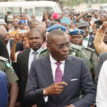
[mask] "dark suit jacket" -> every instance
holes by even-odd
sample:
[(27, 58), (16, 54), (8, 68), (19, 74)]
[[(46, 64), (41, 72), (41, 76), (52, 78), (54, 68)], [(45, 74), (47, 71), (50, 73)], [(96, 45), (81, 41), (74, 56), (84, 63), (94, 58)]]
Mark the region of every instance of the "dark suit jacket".
[(91, 45), (93, 42), (94, 41), (94, 37), (90, 35), (88, 43), (88, 47), (91, 47)]
[(107, 59), (107, 52), (102, 53), (100, 54), (98, 63), (96, 72), (95, 79), (95, 84), (97, 88), (97, 84), (99, 76), (100, 71), (103, 64)]
[[(18, 41), (16, 45), (16, 52), (19, 51), (23, 51), (23, 46), (22, 42)], [(10, 47), (11, 48), (12, 48), (14, 40), (13, 39), (9, 39)]]
[[(24, 107), (32, 107), (29, 105), (38, 104), (38, 107), (63, 107), (72, 104), (76, 107), (90, 107), (95, 101), (95, 90), (91, 76), (85, 63), (82, 59), (71, 56), (68, 56), (65, 62), (65, 68), (64, 72), (63, 81), (64, 81), (69, 85), (65, 86), (63, 91), (59, 96), (58, 98), (58, 95), (49, 95), (48, 98), (48, 102), (46, 103), (44, 102), (43, 89), (53, 84), (54, 83), (52, 73), (51, 65), (49, 55), (47, 56), (42, 58), (34, 61), (32, 63), (30, 73), (28, 77), (27, 86), (26, 84), (25, 98), (25, 102), (28, 104)], [(82, 90), (84, 94), (84, 98), (80, 99), (79, 100), (80, 93), (80, 89)], [(73, 81), (70, 81), (74, 79), (77, 79)]]
[(0, 36), (0, 56), (4, 57), (9, 59), (8, 50), (7, 52), (6, 46), (3, 39), (2, 38), (1, 34)]
[(20, 107), (23, 107), (24, 105), (24, 94), (27, 80), (28, 74), (28, 65), (29, 55), (30, 49), (27, 49), (18, 54), (17, 63), (17, 67), (16, 74), (17, 74), (19, 78), (19, 83), (18, 81), (19, 85), (19, 93)]
[[(23, 46), (22, 42), (18, 41), (16, 45), (16, 52), (21, 51), (23, 51)], [(10, 48), (11, 50), (13, 45), (14, 40), (10, 39), (9, 38)], [(12, 65), (15, 71), (16, 71), (17, 67), (17, 63), (12, 62)]]

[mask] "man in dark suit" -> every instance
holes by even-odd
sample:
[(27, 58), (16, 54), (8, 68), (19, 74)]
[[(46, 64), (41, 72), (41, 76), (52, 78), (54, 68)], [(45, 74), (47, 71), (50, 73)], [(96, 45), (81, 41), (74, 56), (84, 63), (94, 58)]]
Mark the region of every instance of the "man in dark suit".
[(102, 53), (100, 54), (98, 63), (96, 72), (95, 79), (95, 84), (97, 87), (97, 84), (99, 76), (100, 71), (103, 64), (107, 59), (107, 52)]
[(2, 56), (8, 59), (9, 59), (9, 56), (4, 42), (2, 38), (2, 35), (0, 33), (0, 56)]
[[(2, 33), (2, 37), (4, 41), (8, 52), (8, 56), (10, 57), (11, 50), (13, 45), (14, 40), (10, 39), (9, 38), (5, 29), (1, 27), (0, 26), (0, 30), (3, 32), (0, 32), (1, 35)], [(16, 52), (19, 51), (23, 51), (23, 46), (22, 42), (17, 42), (16, 48)], [(17, 64), (16, 63), (12, 63), (12, 65), (15, 71), (16, 71), (17, 67)]]
[[(38, 57), (42, 49), (42, 46), (41, 48), (43, 41), (43, 39), (42, 34), (39, 30), (35, 28), (36, 29), (33, 29), (29, 32), (28, 37), (29, 41), (30, 49), (27, 49), (20, 53), (19, 54), (17, 60), (17, 70), (16, 72), (19, 78), (19, 97), (20, 97), (19, 99), (20, 103), (20, 107), (23, 107), (25, 105), (24, 102), (24, 95), (27, 79), (28, 75), (30, 71), (30, 68), (32, 61)], [(36, 51), (36, 55), (35, 53)]]
[(85, 33), (83, 35), (84, 37), (83, 46), (87, 48), (88, 47), (90, 47), (94, 40), (94, 37), (93, 36), (89, 34), (89, 29), (90, 31), (89, 27), (89, 23), (85, 21), (84, 21), (80, 23), (79, 22), (78, 27), (79, 29), (84, 30)]
[[(95, 100), (95, 89), (92, 80), (91, 76), (85, 63), (82, 59), (71, 56), (68, 56), (70, 47), (70, 44), (68, 36), (62, 31), (58, 29), (59, 30), (54, 30), (49, 33), (47, 40), (47, 47), (50, 52), (50, 55), (47, 56), (37, 60), (34, 60), (32, 63), (30, 73), (28, 77), (28, 79), (25, 93), (25, 97), (26, 107), (31, 107), (32, 104), (38, 104), (38, 107), (89, 107), (94, 104)], [(84, 97), (80, 99), (79, 98), (80, 94), (80, 90), (82, 90)]]

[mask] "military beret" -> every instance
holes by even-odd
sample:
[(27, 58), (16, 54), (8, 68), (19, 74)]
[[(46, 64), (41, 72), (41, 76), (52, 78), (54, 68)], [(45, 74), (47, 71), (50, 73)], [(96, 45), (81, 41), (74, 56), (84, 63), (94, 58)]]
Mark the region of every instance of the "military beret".
[(69, 25), (70, 25), (70, 19), (65, 17), (63, 17), (60, 22), (61, 23), (65, 23)]
[(25, 23), (26, 25), (26, 21), (24, 20), (20, 20), (18, 23), (18, 24)]
[(85, 18), (88, 17), (93, 17), (91, 16), (93, 15), (89, 14), (85, 16)]
[(74, 30), (69, 32), (69, 33), (71, 36), (74, 35), (80, 35), (84, 33), (84, 31), (80, 29), (76, 29)]
[(66, 27), (62, 25), (56, 24), (48, 28), (47, 32), (51, 32), (53, 30), (57, 29), (61, 30), (65, 32), (66, 31)]
[(89, 23), (85, 21), (82, 21), (84, 22), (80, 22), (78, 25), (78, 28), (84, 27), (88, 27), (89, 25)]

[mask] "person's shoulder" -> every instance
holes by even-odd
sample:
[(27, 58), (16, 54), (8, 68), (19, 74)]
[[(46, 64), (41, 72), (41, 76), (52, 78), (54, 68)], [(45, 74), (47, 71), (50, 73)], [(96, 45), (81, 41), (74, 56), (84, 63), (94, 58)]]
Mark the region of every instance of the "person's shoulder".
[(83, 59), (78, 57), (69, 55), (68, 58), (70, 60), (72, 60), (78, 62), (82, 62), (83, 60)]
[(7, 58), (0, 56), (0, 61), (7, 62), (9, 60)]
[(83, 47), (75, 44), (71, 44), (71, 48), (74, 49), (75, 49), (80, 51), (82, 48)]
[(21, 56), (31, 51), (29, 50), (31, 49), (26, 49), (22, 51), (17, 55), (20, 56)]
[(89, 47), (85, 47), (85, 49), (91, 52), (95, 52), (95, 50)]
[(47, 50), (49, 49), (45, 48), (43, 50), (42, 48), (41, 54), (44, 53), (49, 51)]
[(7, 75), (2, 71), (0, 69), (0, 78), (5, 77)]
[(103, 52), (105, 53), (102, 53), (101, 52), (100, 57), (107, 57), (107, 52)]

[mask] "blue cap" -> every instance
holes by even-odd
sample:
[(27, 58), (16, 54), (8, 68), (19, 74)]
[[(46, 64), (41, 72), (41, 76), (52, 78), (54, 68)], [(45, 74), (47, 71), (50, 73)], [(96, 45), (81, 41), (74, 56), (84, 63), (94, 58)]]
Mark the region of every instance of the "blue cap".
[(60, 22), (61, 23), (65, 23), (69, 25), (70, 25), (70, 19), (69, 19), (65, 17), (63, 17)]
[(66, 27), (62, 25), (56, 24), (48, 28), (47, 32), (51, 32), (52, 30), (56, 30), (57, 29), (61, 30), (65, 32), (66, 31)]
[(25, 23), (26, 25), (26, 21), (24, 20), (20, 20), (18, 23), (18, 24)]
[(80, 29), (76, 29), (74, 30), (69, 32), (69, 33), (71, 36), (74, 35), (80, 35), (84, 33), (84, 31)]

